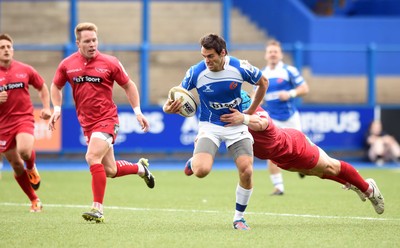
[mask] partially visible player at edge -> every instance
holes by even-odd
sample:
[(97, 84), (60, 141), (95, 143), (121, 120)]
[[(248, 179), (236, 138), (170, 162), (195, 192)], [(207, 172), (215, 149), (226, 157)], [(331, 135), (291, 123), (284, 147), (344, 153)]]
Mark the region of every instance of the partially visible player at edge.
[[(33, 86), (38, 92), (43, 107), (40, 113), (40, 118), (45, 119), (49, 119), (51, 115), (49, 91), (43, 79), (33, 67), (13, 59), (14, 51), (12, 38), (7, 34), (0, 34), (0, 152), (7, 158), (14, 171), (14, 176), (21, 188), (31, 201), (30, 212), (40, 212), (42, 209), (42, 204), (34, 190), (38, 190), (41, 180), (35, 164), (36, 156), (34, 148), (34, 110), (29, 91), (29, 85)], [(24, 163), (27, 165), (25, 170)]]
[(93, 203), (90, 212), (84, 212), (82, 216), (86, 221), (104, 222), (103, 207), (103, 202), (106, 186), (106, 177), (114, 178), (132, 174), (137, 174), (142, 177), (149, 188), (153, 188), (155, 184), (154, 177), (148, 169), (148, 160), (143, 158), (136, 163), (121, 160), (115, 161), (113, 145), (117, 137), (119, 126), (117, 107), (112, 99), (113, 84), (115, 82), (124, 89), (127, 97), (136, 115), (137, 120), (141, 126), (143, 131), (147, 132), (149, 128), (149, 123), (141, 111), (139, 95), (136, 85), (130, 78), (117, 58), (98, 52), (97, 26), (92, 23), (80, 23), (75, 27), (76, 43), (79, 50), (63, 60), (58, 67), (51, 86), (51, 95), (54, 111), (49, 123), (49, 128), (54, 131), (55, 123), (61, 116), (62, 90), (68, 80), (72, 88), (78, 118), (88, 145), (85, 158), (89, 166), (92, 177), (92, 183)]
[[(264, 77), (259, 69), (253, 66), (249, 62), (229, 56), (224, 39), (217, 34), (208, 34), (200, 39), (201, 53), (204, 59), (189, 69), (180, 86), (188, 90), (196, 88), (201, 102), (199, 129), (192, 158), (186, 163), (185, 174), (189, 176), (193, 174), (200, 178), (207, 176), (211, 171), (216, 153), (220, 145), (224, 142), (237, 167), (239, 175), (239, 182), (236, 189), (236, 206), (233, 221), (233, 228), (241, 230), (250, 230), (244, 218), (244, 213), (252, 193), (253, 185), (253, 160), (252, 137), (244, 124), (233, 127), (224, 127), (227, 123), (220, 121), (220, 116), (230, 112), (229, 107), (241, 112), (241, 86), (245, 82), (258, 86), (254, 102), (247, 111), (251, 115), (261, 102), (268, 85), (268, 80)], [(182, 102), (168, 99), (163, 107), (165, 113), (178, 113)]]
[[(294, 128), (301, 131), (301, 124), (300, 115), (296, 105), (295, 98), (304, 96), (309, 93), (309, 89), (308, 85), (298, 70), (298, 69), (283, 62), (283, 52), (280, 42), (276, 40), (269, 40), (265, 49), (265, 59), (267, 63), (266, 67), (262, 70), (263, 74), (267, 77), (270, 83), (268, 90), (265, 95), (265, 102), (262, 106), (269, 114), (272, 119), (277, 126), (283, 128)], [(270, 173), (270, 178), (274, 188), (274, 190), (271, 195), (284, 195), (284, 186), (283, 177), (280, 168), (270, 160), (267, 161), (267, 166)], [(301, 178), (305, 176), (300, 173)]]
[[(248, 122), (248, 128), (254, 139), (253, 149), (255, 157), (263, 160), (270, 159), (282, 169), (295, 172), (299, 172), (305, 175), (313, 175), (325, 179), (333, 180), (343, 185), (343, 189), (350, 189), (356, 192), (361, 200), (365, 202), (368, 197), (377, 214), (382, 214), (384, 211), (384, 199), (374, 180), (370, 178), (364, 180), (363, 178), (353, 166), (346, 162), (335, 159), (326, 154), (326, 152), (314, 144), (301, 132), (292, 128), (280, 128), (276, 126), (266, 111), (258, 107), (256, 113), (252, 115), (243, 114), (235, 109), (231, 109), (232, 113), (221, 116), (221, 121), (228, 122), (228, 127), (233, 126), (240, 125), (244, 122)], [(251, 101), (249, 95), (243, 94), (243, 103), (247, 102), (247, 106), (243, 106), (244, 110)]]

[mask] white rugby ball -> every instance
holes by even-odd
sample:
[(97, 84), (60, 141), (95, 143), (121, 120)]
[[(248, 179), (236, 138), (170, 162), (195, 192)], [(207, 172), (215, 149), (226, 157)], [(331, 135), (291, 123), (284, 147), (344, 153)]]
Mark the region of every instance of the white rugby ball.
[(197, 110), (197, 104), (193, 95), (187, 90), (179, 86), (175, 86), (169, 90), (169, 94), (168, 95), (169, 99), (174, 100), (172, 101), (180, 100), (182, 104), (182, 106), (179, 114), (184, 117), (190, 117), (195, 115)]

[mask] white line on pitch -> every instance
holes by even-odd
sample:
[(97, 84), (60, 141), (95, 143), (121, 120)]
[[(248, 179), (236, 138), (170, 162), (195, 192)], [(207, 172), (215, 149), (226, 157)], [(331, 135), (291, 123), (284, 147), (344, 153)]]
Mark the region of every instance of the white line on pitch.
[[(400, 219), (390, 218), (361, 217), (353, 216), (325, 216), (321, 215), (299, 214), (273, 213), (263, 212), (246, 212), (247, 215), (262, 215), (282, 217), (296, 217), (309, 218), (332, 219), (345, 219), (364, 220), (387, 221), (400, 221)], [(210, 210), (180, 209), (171, 209), (149, 208), (138, 208), (130, 207), (110, 206), (106, 206), (105, 209), (121, 210), (136, 211), (148, 211), (171, 212), (179, 212), (202, 213), (206, 213), (221, 214), (227, 211)], [(82, 205), (60, 204), (45, 204), (44, 207), (67, 208), (87, 208), (89, 205)], [(30, 206), (30, 204), (13, 203), (5, 202), (0, 202), (0, 205), (5, 206)]]

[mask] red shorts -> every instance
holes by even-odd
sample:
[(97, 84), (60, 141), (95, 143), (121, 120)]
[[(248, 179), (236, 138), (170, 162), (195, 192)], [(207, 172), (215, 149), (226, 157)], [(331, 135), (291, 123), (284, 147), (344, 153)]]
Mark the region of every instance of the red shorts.
[(92, 129), (83, 131), (87, 145), (89, 143), (92, 133), (97, 132), (101, 132), (106, 133), (111, 135), (113, 139), (112, 143), (114, 144), (115, 140), (116, 140), (119, 129), (119, 124), (114, 122), (103, 122), (96, 124)]
[(302, 133), (296, 130), (288, 130), (285, 132), (289, 133), (292, 139), (294, 149), (291, 154), (286, 157), (285, 161), (281, 161), (276, 164), (281, 168), (287, 170), (298, 170), (296, 169), (304, 170), (308, 170), (313, 168), (317, 165), (319, 158), (319, 150), (318, 146), (311, 142), (308, 137), (307, 137)]
[(27, 133), (33, 135), (34, 135), (34, 123), (30, 121), (27, 121), (20, 123), (11, 130), (5, 131), (7, 132), (1, 132), (0, 130), (0, 153), (2, 153), (14, 148), (16, 145), (16, 135), (20, 133)]

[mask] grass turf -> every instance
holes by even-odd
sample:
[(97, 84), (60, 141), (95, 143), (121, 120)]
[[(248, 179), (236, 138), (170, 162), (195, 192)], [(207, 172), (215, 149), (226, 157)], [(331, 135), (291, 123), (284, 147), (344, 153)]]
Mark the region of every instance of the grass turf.
[(254, 170), (254, 190), (245, 217), (252, 230), (247, 232), (232, 229), (232, 224), (235, 202), (235, 192), (238, 176), (236, 170), (216, 170), (203, 179), (185, 176), (182, 171), (153, 170), (156, 177), (156, 188), (148, 189), (142, 179), (136, 176), (129, 176), (108, 180), (105, 199), (105, 223), (99, 224), (84, 221), (81, 216), (82, 212), (89, 210), (91, 203), (91, 179), (89, 171), (40, 171), (42, 182), (38, 194), (44, 205), (43, 213), (29, 213), (28, 200), (15, 181), (10, 171), (3, 172), (3, 178), (0, 183), (0, 247), (162, 247), (349, 247), (398, 247), (400, 243), (400, 197), (398, 192), (400, 188), (399, 170), (359, 169), (364, 178), (373, 177), (385, 198), (385, 213), (379, 216), (375, 213), (370, 202), (361, 202), (354, 192), (341, 190), (341, 185), (331, 181), (310, 177), (301, 180), (296, 173), (284, 172), (286, 191), (285, 196), (269, 196), (272, 190), (267, 170)]

